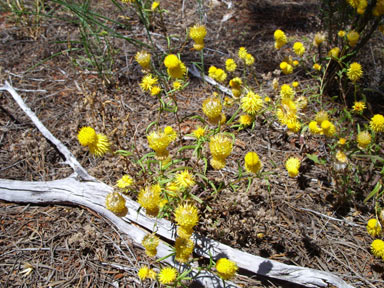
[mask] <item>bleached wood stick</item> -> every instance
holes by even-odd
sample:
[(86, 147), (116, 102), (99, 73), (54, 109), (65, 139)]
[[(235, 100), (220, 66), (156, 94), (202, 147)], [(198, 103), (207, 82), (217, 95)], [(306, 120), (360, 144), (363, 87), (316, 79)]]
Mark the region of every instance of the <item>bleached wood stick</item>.
[[(140, 243), (146, 232), (137, 232), (136, 227), (129, 223), (134, 222), (151, 231), (156, 223), (156, 234), (170, 240), (174, 240), (174, 229), (168, 220), (148, 218), (142, 211), (138, 212), (139, 204), (130, 199), (126, 199), (127, 203), (128, 214), (123, 219), (116, 216), (104, 207), (105, 197), (113, 188), (91, 177), (62, 143), (49, 132), (36, 116), (26, 105), (14, 89), (6, 82), (6, 86), (0, 87), (0, 90), (8, 90), (17, 102), (31, 119), (40, 126), (40, 132), (62, 151), (73, 169), (78, 169), (83, 176), (77, 173), (84, 180), (88, 182), (81, 182), (72, 177), (60, 180), (44, 182), (32, 182), (5, 180), (0, 180), (0, 199), (13, 202), (32, 203), (67, 203), (86, 206), (108, 219), (123, 232), (129, 234), (135, 243)], [(240, 251), (210, 239), (194, 234), (196, 247), (194, 252), (201, 256), (217, 258), (225, 256), (237, 263), (240, 267), (256, 274), (291, 282), (309, 287), (328, 287), (328, 283), (340, 288), (353, 288), (340, 278), (330, 273), (307, 268), (288, 265)], [(220, 283), (215, 275), (203, 273), (198, 274), (207, 282), (208, 287), (220, 287)], [(159, 248), (158, 257), (169, 255), (169, 248), (163, 243)], [(177, 265), (171, 258), (167, 258), (173, 265)]]

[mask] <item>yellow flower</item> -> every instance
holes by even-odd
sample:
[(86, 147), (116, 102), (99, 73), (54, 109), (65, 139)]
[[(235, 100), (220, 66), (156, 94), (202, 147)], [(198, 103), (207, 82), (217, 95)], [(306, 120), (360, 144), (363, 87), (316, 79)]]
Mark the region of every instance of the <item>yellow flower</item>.
[(361, 149), (365, 149), (371, 142), (371, 136), (369, 132), (367, 131), (362, 131), (358, 133), (357, 137), (358, 147)]
[(233, 88), (240, 89), (242, 84), (242, 79), (238, 77), (234, 77), (236, 78), (231, 79), (229, 82), (230, 87)]
[(152, 185), (151, 187), (145, 187), (145, 189), (141, 189), (138, 196), (138, 202), (142, 207), (146, 209), (146, 213), (150, 216), (157, 216), (157, 215), (159, 211), (159, 205), (161, 198), (160, 196), (161, 188), (156, 185)]
[(346, 32), (344, 30), (340, 30), (338, 33), (338, 36), (342, 38), (346, 35)]
[(319, 71), (321, 70), (321, 65), (317, 63), (316, 62), (313, 66), (313, 69)]
[(351, 47), (355, 47), (358, 41), (360, 36), (359, 33), (353, 30), (349, 32), (348, 31), (347, 37), (349, 44)]
[(226, 80), (227, 76), (227, 75), (223, 69), (219, 68), (215, 71), (214, 79), (218, 81), (219, 82), (223, 83)]
[(285, 34), (281, 29), (280, 31), (279, 29), (274, 32), (275, 44), (275, 48), (278, 49), (282, 48), (287, 42), (287, 39)]
[(253, 117), (248, 114), (242, 114), (239, 118), (239, 123), (244, 126), (246, 127), (247, 126), (251, 125), (254, 119), (253, 118)]
[(247, 94), (247, 95), (242, 98), (241, 99), (241, 107), (244, 112), (250, 114), (250, 115), (254, 115), (261, 109), (263, 105), (263, 101), (261, 97), (257, 94), (251, 91), (250, 90)]
[(321, 127), (322, 131), (325, 136), (330, 137), (334, 136), (336, 133), (336, 128), (333, 123), (327, 120), (326, 120), (322, 122), (321, 123)]
[(335, 58), (338, 58), (340, 52), (340, 48), (336, 47), (332, 49), (331, 49), (328, 54), (328, 56)]
[(236, 273), (238, 269), (236, 263), (226, 258), (220, 258), (216, 263), (216, 269), (218, 274), (221, 278), (225, 280), (229, 280), (233, 278)]
[(195, 42), (199, 44), (202, 44), (207, 33), (206, 27), (203, 25), (194, 25), (194, 26), (190, 28), (189, 33), (190, 38)]
[(343, 152), (339, 150), (338, 150), (335, 156), (335, 157), (337, 160), (338, 161), (341, 163), (347, 163), (348, 161), (347, 155)]
[(143, 238), (142, 243), (143, 247), (144, 245), (146, 255), (150, 257), (155, 257), (157, 253), (157, 246), (159, 245), (160, 239), (154, 234), (148, 234)]
[(218, 170), (224, 168), (226, 164), (226, 158), (231, 154), (232, 150), (232, 140), (222, 134), (218, 134), (216, 135), (211, 137), (209, 145), (211, 153), (213, 158), (210, 161), (211, 166), (215, 169)]
[(142, 280), (144, 280), (148, 277), (149, 273), (149, 269), (150, 270), (148, 266), (143, 266), (139, 269), (138, 273), (138, 277)]
[(93, 128), (86, 126), (88, 127), (82, 127), (79, 132), (77, 137), (78, 137), (79, 142), (82, 146), (86, 146), (93, 145), (97, 142), (97, 136), (96, 132)]
[(176, 185), (182, 189), (190, 188), (191, 187), (195, 185), (195, 181), (194, 180), (193, 175), (190, 174), (188, 170), (183, 170), (185, 171), (180, 172), (176, 175), (175, 180)]
[(153, 86), (151, 89), (151, 96), (155, 96), (159, 94), (161, 92), (161, 88), (160, 87), (156, 85), (157, 86)]
[(158, 1), (154, 1), (151, 6), (151, 11), (155, 11), (158, 7), (160, 4)]
[(177, 134), (175, 130), (170, 126), (168, 126), (164, 127), (164, 131), (163, 129), (165, 136), (166, 134), (170, 142), (172, 142), (176, 140), (177, 138)]
[(178, 237), (175, 241), (175, 247), (176, 251), (175, 260), (181, 263), (185, 263), (189, 261), (188, 260), (193, 251), (194, 247), (194, 244), (192, 240), (191, 239)]
[(355, 82), (359, 80), (362, 77), (363, 73), (362, 68), (360, 64), (356, 62), (355, 62), (351, 64), (348, 70), (347, 71), (347, 75), (349, 79), (353, 82)]
[(321, 45), (325, 40), (325, 35), (321, 33), (316, 33), (313, 41), (313, 45), (317, 47)]
[(280, 95), (282, 100), (285, 99), (290, 99), (292, 100), (294, 98), (295, 94), (294, 90), (287, 84), (283, 84), (281, 87), (280, 91)]
[(177, 79), (184, 78), (187, 72), (187, 69), (184, 63), (180, 61), (179, 65), (173, 68), (167, 68), (167, 72), (170, 77), (174, 79)]
[(360, 0), (359, 3), (359, 4), (357, 8), (357, 13), (361, 15), (365, 13), (365, 10), (367, 6), (368, 5), (367, 0)]
[(299, 65), (299, 61), (295, 60), (291, 63), (295, 66), (298, 66)]
[(236, 70), (237, 66), (235, 62), (232, 58), (228, 58), (226, 61), (225, 66), (226, 64), (226, 70), (229, 72), (234, 72)]
[(150, 65), (151, 57), (151, 55), (146, 51), (140, 51), (136, 53), (135, 58), (135, 59), (138, 63), (143, 69), (148, 69)]
[(245, 159), (245, 170), (251, 173), (258, 173), (260, 170), (262, 166), (262, 164), (256, 152), (248, 152), (245, 156), (244, 161)]
[(287, 74), (285, 75), (291, 74), (293, 73), (293, 69), (292, 65), (291, 65), (288, 63), (284, 61), (280, 63), (280, 69), (282, 70), (283, 74)]
[(384, 261), (384, 241), (379, 239), (377, 239), (373, 241), (371, 245), (371, 250), (374, 256), (382, 258)]
[(272, 81), (272, 87), (274, 90), (278, 90), (279, 88), (279, 82), (278, 78), (274, 78)]
[(107, 209), (116, 214), (120, 214), (125, 212), (126, 210), (126, 205), (125, 207), (126, 201), (122, 195), (120, 193), (116, 192), (112, 192), (108, 194), (107, 193), (105, 204)]
[(300, 160), (298, 158), (294, 157), (290, 157), (286, 162), (285, 164), (286, 170), (287, 170), (290, 177), (296, 177), (299, 173), (300, 164)]
[(175, 222), (180, 226), (186, 229), (191, 229), (197, 224), (199, 220), (198, 211), (196, 207), (192, 204), (193, 205), (187, 203), (183, 204), (179, 204), (179, 205), (175, 210), (174, 217), (175, 215)]
[(370, 219), (367, 223), (366, 229), (367, 229), (368, 234), (372, 236), (372, 237), (376, 237), (380, 235), (382, 231), (382, 228), (380, 223), (377, 219), (373, 218), (374, 219)]
[(156, 85), (158, 82), (158, 81), (157, 77), (153, 77), (152, 74), (146, 74), (142, 79), (141, 84), (140, 82), (140, 87), (141, 87), (143, 91), (151, 91), (151, 90), (155, 84)]
[(380, 114), (375, 114), (371, 119), (370, 124), (370, 128), (375, 132), (383, 132), (384, 130), (384, 116)]
[(177, 276), (177, 270), (174, 268), (170, 267), (166, 267), (162, 269), (161, 269), (158, 275), (159, 282), (164, 285), (171, 284), (176, 280)]
[(117, 181), (116, 186), (121, 189), (125, 189), (131, 186), (132, 186), (134, 181), (133, 181), (132, 177), (131, 177), (128, 175), (124, 175)]
[(106, 135), (102, 134), (96, 134), (97, 136), (97, 141), (93, 144), (88, 145), (88, 147), (90, 151), (90, 153), (98, 157), (102, 156), (110, 150), (110, 144), (108, 139)]
[(199, 125), (193, 132), (192, 132), (195, 138), (199, 139), (205, 135), (205, 128), (200, 127)]
[(303, 44), (304, 43), (299, 42), (295, 42), (293, 46), (293, 51), (294, 49), (295, 54), (301, 57), (304, 53), (305, 52), (305, 48)]
[(316, 114), (315, 119), (316, 121), (320, 126), (322, 122), (326, 120), (328, 120), (328, 113), (325, 111), (320, 111)]
[(366, 107), (365, 103), (361, 101), (356, 101), (352, 107), (352, 109), (356, 112), (362, 112)]
[(253, 56), (251, 54), (247, 53), (245, 59), (245, 64), (248, 66), (250, 66), (254, 64), (255, 60)]
[(372, 14), (377, 17), (384, 15), (384, 1), (382, 0), (378, 0), (376, 3), (376, 4), (372, 11)]
[(267, 95), (264, 99), (264, 102), (267, 103), (271, 102), (273, 100), (269, 97)]
[(204, 100), (202, 106), (203, 113), (208, 117), (208, 121), (212, 123), (213, 124), (217, 124), (221, 119), (222, 105), (219, 99), (219, 98), (213, 96)]
[(338, 144), (341, 145), (345, 145), (346, 143), (346, 139), (345, 138), (341, 138), (338, 140)]
[(164, 60), (164, 65), (168, 68), (172, 69), (173, 68), (177, 68), (180, 64), (181, 62), (177, 56), (178, 55), (172, 54), (168, 55), (167, 55)]
[(238, 51), (239, 58), (243, 59), (244, 60), (245, 60), (247, 53), (248, 53), (245, 47), (240, 47)]
[(292, 81), (292, 86), (293, 88), (297, 88), (299, 86), (299, 82), (295, 81), (293, 83)]

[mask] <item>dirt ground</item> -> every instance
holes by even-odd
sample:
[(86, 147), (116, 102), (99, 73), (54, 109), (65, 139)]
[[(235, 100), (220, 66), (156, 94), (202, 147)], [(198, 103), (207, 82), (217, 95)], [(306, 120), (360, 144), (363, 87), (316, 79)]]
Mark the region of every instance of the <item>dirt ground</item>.
[[(285, 263), (332, 272), (356, 287), (384, 287), (384, 263), (374, 258), (369, 250), (372, 239), (366, 232), (365, 226), (368, 219), (374, 216), (374, 203), (362, 201), (378, 181), (379, 173), (366, 169), (361, 175), (365, 187), (355, 193), (354, 200), (341, 202), (335, 193), (334, 183), (326, 169), (307, 158), (303, 161), (299, 179), (288, 178), (282, 164), (289, 156), (315, 153), (324, 158), (330, 157), (326, 145), (313, 138), (283, 133), (281, 128), (272, 126), (267, 115), (257, 120), (255, 129), (236, 131), (236, 144), (224, 171), (209, 170), (207, 176), (216, 183), (233, 179), (243, 155), (248, 151), (257, 151), (269, 176), (262, 179), (256, 179), (247, 190), (247, 181), (240, 181), (235, 191), (228, 186), (215, 194), (200, 187), (194, 193), (205, 202), (200, 206), (201, 218), (197, 232), (241, 250)], [(76, 140), (77, 131), (83, 126), (91, 126), (108, 135), (115, 149), (129, 149), (134, 142), (139, 154), (150, 152), (146, 138), (146, 127), (156, 116), (158, 104), (156, 99), (142, 92), (138, 84), (142, 75), (134, 59), (137, 48), (122, 40), (116, 40), (117, 51), (112, 69), (111, 85), (103, 85), (95, 72), (82, 61), (80, 52), (59, 53), (68, 48), (68, 39), (78, 38), (78, 27), (56, 19), (46, 19), (35, 32), (14, 23), (9, 12), (1, 12), (0, 17), (0, 80), (10, 82), (47, 128), (66, 145), (91, 175), (112, 186), (125, 172), (133, 176), (138, 168), (130, 166), (122, 157), (109, 154), (102, 158), (93, 158)], [(39, 206), (0, 202), (0, 287), (150, 287), (149, 283), (141, 283), (136, 275), (139, 266), (150, 262), (141, 249), (134, 246), (126, 235), (120, 235), (110, 224), (90, 210), (77, 207), (55, 205)], [(316, 1), (244, 1), (232, 1), (232, 8), (227, 5), (230, 1), (205, 1), (203, 20), (207, 27), (205, 66), (214, 65), (222, 67), (226, 58), (235, 55), (239, 46), (245, 46), (256, 59), (255, 70), (256, 79), (269, 84), (261, 87), (262, 94), (275, 98), (271, 83), (279, 63), (278, 52), (272, 51), (274, 30), (281, 28), (292, 38), (307, 37), (311, 39), (320, 25)], [(7, 93), (1, 93), (0, 98), (0, 178), (33, 181), (48, 181), (69, 176), (72, 172), (55, 149), (39, 132)], [(190, 133), (198, 122), (187, 117), (196, 114), (202, 115), (201, 104), (216, 88), (191, 76), (189, 87), (177, 95), (182, 134)], [(161, 6), (169, 11), (165, 19), (168, 35), (181, 35), (199, 20), (197, 1), (161, 1)], [(294, 285), (271, 280), (240, 275), (233, 281), (243, 287), (292, 287)], [(371, 51), (367, 66), (374, 59), (376, 75), (384, 75), (383, 42), (367, 45)], [(127, 33), (145, 41), (145, 34), (132, 13), (126, 12), (132, 27)], [(295, 80), (306, 86), (312, 82), (306, 75), (299, 73), (287, 76), (280, 75), (280, 83), (289, 83)], [(98, 1), (93, 6), (113, 18), (119, 15), (109, 1)], [(166, 48), (166, 41), (161, 35), (161, 25), (155, 24), (153, 28), (153, 38), (160, 47)], [(199, 60), (195, 51), (184, 49), (181, 58), (187, 64)], [(167, 113), (161, 119), (161, 125), (174, 124), (173, 113)], [(343, 104), (329, 100), (324, 103), (326, 108), (337, 110)], [(367, 77), (367, 86), (375, 81), (382, 85), (384, 79), (375, 80)], [(368, 107), (383, 111), (382, 102)], [(21, 274), (30, 265), (34, 268), (28, 276)], [(310, 103), (309, 111), (317, 111), (316, 103)]]

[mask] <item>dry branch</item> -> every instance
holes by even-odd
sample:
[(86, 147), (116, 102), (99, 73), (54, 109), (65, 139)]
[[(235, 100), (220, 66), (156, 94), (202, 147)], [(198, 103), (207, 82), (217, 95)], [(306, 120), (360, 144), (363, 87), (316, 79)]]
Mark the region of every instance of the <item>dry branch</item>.
[[(36, 116), (26, 105), (14, 89), (7, 82), (0, 89), (8, 91), (24, 111), (32, 120), (44, 136), (53, 143), (66, 159), (68, 164), (74, 169), (75, 175), (61, 180), (42, 182), (31, 182), (0, 179), (0, 199), (12, 202), (29, 203), (68, 203), (88, 207), (107, 219), (122, 232), (128, 234), (139, 246), (143, 238), (148, 232), (138, 227), (134, 223), (150, 231), (156, 226), (156, 234), (170, 241), (174, 240), (175, 229), (169, 221), (162, 219), (155, 219), (147, 217), (139, 208), (139, 204), (127, 198), (127, 215), (121, 218), (111, 212), (104, 207), (105, 197), (113, 188), (97, 180), (88, 174), (66, 147), (46, 129)], [(328, 272), (285, 264), (272, 260), (249, 254), (207, 238), (194, 234), (196, 246), (194, 251), (197, 255), (209, 258), (210, 254), (214, 259), (221, 257), (226, 257), (236, 262), (239, 267), (255, 274), (286, 281), (310, 287), (327, 287), (331, 284), (340, 288), (353, 288), (340, 278)], [(201, 271), (196, 278), (207, 287), (221, 287), (221, 280), (211, 272)], [(158, 248), (158, 257), (163, 257), (172, 253), (171, 249), (165, 242), (161, 242)], [(171, 256), (163, 260), (174, 266), (179, 266)], [(227, 283), (226, 287), (236, 287), (231, 283)], [(198, 272), (195, 268), (191, 276)]]

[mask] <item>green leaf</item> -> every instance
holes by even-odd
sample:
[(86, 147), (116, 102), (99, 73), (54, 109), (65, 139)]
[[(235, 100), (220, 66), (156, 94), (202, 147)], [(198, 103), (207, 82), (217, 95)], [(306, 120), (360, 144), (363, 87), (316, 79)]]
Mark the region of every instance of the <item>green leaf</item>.
[(132, 156), (133, 154), (132, 152), (125, 150), (118, 150), (113, 153), (118, 154), (122, 156), (129, 157), (127, 156)]
[(315, 154), (306, 154), (307, 158), (313, 161), (314, 163), (319, 164), (321, 165), (326, 163), (326, 160), (322, 159), (319, 159), (317, 155)]
[(379, 192), (382, 188), (382, 184), (379, 182), (378, 181), (374, 188), (370, 193), (364, 200), (364, 204), (365, 203)]

